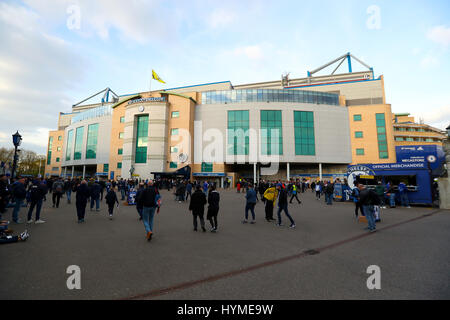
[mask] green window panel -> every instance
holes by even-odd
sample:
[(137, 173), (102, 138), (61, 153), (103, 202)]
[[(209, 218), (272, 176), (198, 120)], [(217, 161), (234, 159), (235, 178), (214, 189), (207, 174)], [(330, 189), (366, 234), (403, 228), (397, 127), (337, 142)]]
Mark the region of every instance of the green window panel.
[(125, 123), (125, 117), (123, 116), (124, 117), (120, 117), (120, 123)]
[(234, 111), (228, 111), (228, 154), (235, 155), (249, 155), (249, 138), (248, 134), (249, 126), (249, 110), (236, 110)]
[(51, 161), (52, 148), (53, 142), (53, 137), (49, 137), (48, 151), (47, 160), (47, 165), (50, 165)]
[(82, 157), (82, 147), (83, 141), (84, 127), (80, 127), (76, 129), (75, 139), (74, 156), (74, 160), (80, 160)]
[(177, 168), (177, 163), (173, 162), (170, 162), (170, 168)]
[(103, 172), (109, 172), (109, 164), (104, 164), (103, 167)]
[(122, 162), (118, 162), (117, 164), (117, 168), (120, 169), (122, 168)]
[(98, 131), (99, 125), (97, 124), (92, 124), (88, 126), (88, 132), (86, 150), (86, 159), (96, 159), (96, 155), (98, 140)]
[(143, 115), (145, 116), (139, 116), (137, 120), (136, 146), (135, 159), (135, 163), (146, 163), (147, 161), (147, 157), (148, 135), (148, 119), (149, 119), (148, 115)]
[(62, 140), (62, 136), (58, 136), (58, 141), (61, 141)]
[(67, 143), (66, 150), (66, 161), (70, 161), (71, 159), (72, 150), (73, 140), (73, 130), (69, 130), (71, 131), (68, 131)]
[(173, 153), (177, 153), (178, 152), (178, 148), (176, 147), (170, 147), (170, 152)]
[(355, 134), (355, 138), (363, 138), (363, 132), (361, 131), (356, 131)]
[(283, 155), (283, 147), (282, 124), (282, 115), (281, 110), (261, 110), (261, 153), (264, 155), (274, 155), (272, 154)]
[(296, 155), (315, 155), (315, 146), (314, 123), (314, 116), (313, 112), (299, 111), (294, 111), (294, 125), (295, 147), (295, 151)]
[(123, 148), (119, 148), (118, 151), (118, 155), (122, 155), (123, 153)]
[(60, 158), (58, 156), (56, 159), (56, 162), (60, 162)]
[(124, 132), (120, 132), (119, 135), (119, 139), (123, 139), (124, 137)]
[(174, 111), (171, 113), (171, 117), (174, 118), (179, 118), (179, 111)]
[(362, 121), (362, 115), (358, 114), (355, 114), (353, 117), (354, 121)]
[(179, 129), (177, 128), (173, 128), (175, 129), (171, 129), (171, 135), (178, 135), (179, 133)]
[(202, 162), (201, 168), (201, 172), (213, 172), (213, 163), (208, 163)]
[(359, 148), (357, 149), (356, 150), (356, 155), (364, 155), (365, 153), (364, 152), (364, 148)]
[(386, 126), (385, 114), (383, 113), (377, 113), (376, 116), (376, 123), (378, 142), (379, 159), (384, 159), (388, 158), (388, 147), (387, 143)]

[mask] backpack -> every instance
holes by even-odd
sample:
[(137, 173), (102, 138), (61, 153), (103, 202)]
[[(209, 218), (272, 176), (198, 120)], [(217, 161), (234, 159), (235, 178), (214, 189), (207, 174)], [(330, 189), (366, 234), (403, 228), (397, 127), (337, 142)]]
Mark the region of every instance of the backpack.
[(63, 192), (63, 188), (61, 184), (62, 183), (58, 183), (58, 185), (57, 185), (55, 190), (57, 193), (61, 193)]

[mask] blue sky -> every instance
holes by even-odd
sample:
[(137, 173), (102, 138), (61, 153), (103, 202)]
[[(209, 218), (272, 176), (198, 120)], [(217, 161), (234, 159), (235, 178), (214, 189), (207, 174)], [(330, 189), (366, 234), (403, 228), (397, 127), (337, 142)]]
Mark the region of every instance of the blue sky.
[(58, 111), (69, 112), (73, 104), (108, 86), (120, 95), (148, 90), (152, 68), (167, 82), (166, 86), (153, 81), (152, 89), (177, 87), (192, 84), (230, 80), (234, 84), (278, 80), (283, 72), (290, 72), (292, 77), (305, 77), (307, 72), (349, 51), (375, 69), (375, 76), (384, 75), (387, 98), (394, 112), (408, 112), (437, 127), (445, 128), (450, 122), (450, 1), (426, 1), (251, 1), (191, 1), (33, 0), (0, 2), (0, 109), (10, 120), (0, 126), (0, 146), (10, 145), (10, 135), (18, 129), (24, 136), (24, 147), (45, 154), (48, 130), (56, 128)]

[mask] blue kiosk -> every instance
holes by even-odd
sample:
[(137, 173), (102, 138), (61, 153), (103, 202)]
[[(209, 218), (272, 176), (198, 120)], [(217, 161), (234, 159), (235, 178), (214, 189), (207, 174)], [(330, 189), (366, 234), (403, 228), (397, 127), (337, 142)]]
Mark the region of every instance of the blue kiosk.
[(441, 175), (445, 158), (445, 154), (442, 147), (434, 145), (426, 145), (422, 146), (402, 146), (396, 147), (397, 159), (397, 163), (352, 165), (348, 167), (347, 177), (348, 183), (350, 188), (354, 188), (356, 183), (362, 183), (372, 189), (381, 181), (384, 186), (389, 182), (396, 188), (402, 180), (407, 186), (409, 202), (413, 204), (423, 204), (432, 205), (433, 201), (433, 179)]

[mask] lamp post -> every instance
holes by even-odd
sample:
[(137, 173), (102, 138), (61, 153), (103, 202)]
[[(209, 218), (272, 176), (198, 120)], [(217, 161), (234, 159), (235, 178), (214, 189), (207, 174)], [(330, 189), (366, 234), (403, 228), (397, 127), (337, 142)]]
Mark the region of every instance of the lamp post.
[(18, 153), (18, 148), (20, 145), (22, 140), (22, 136), (17, 131), (16, 133), (12, 135), (13, 139), (13, 143), (15, 147), (14, 157), (13, 161), (13, 165), (11, 175), (11, 180), (15, 179), (14, 178), (15, 172), (17, 166), (18, 156), (17, 151)]

